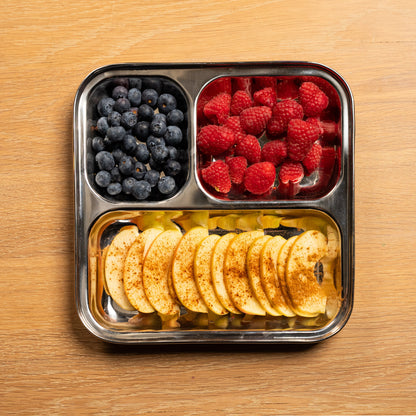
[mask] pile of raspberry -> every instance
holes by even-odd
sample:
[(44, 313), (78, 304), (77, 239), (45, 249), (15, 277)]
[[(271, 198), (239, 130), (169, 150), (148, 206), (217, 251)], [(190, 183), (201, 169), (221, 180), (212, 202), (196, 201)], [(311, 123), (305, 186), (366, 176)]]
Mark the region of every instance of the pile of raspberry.
[(335, 148), (339, 138), (339, 130), (340, 102), (335, 89), (326, 81), (320, 77), (305, 76), (301, 77), (229, 77), (219, 78), (210, 84), (202, 91), (197, 106), (198, 127), (197, 140), (197, 147), (199, 159), (199, 176), (208, 189), (222, 196), (239, 195), (255, 196), (280, 195), (293, 196), (303, 190), (300, 184), (304, 177), (308, 177), (319, 169), (326, 170), (320, 179), (328, 178), (332, 175), (337, 155)]

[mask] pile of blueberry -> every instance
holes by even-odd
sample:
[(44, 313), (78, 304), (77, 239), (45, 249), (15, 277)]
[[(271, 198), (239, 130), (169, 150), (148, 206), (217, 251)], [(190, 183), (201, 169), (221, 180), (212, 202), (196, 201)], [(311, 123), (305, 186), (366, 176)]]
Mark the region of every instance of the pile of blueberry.
[(93, 177), (98, 190), (113, 198), (121, 200), (158, 200), (170, 197), (182, 186), (186, 179), (188, 167), (187, 137), (187, 111), (186, 100), (178, 87), (169, 80), (153, 77), (144, 77), (140, 78), (116, 78), (109, 82), (94, 109), (93, 134), (89, 139), (94, 159)]

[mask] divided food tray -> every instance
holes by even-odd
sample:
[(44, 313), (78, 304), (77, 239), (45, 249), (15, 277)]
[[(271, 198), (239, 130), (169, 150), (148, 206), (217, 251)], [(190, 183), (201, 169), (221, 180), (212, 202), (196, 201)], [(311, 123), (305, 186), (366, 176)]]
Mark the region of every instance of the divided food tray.
[[(354, 106), (351, 91), (342, 77), (327, 66), (308, 62), (248, 62), (238, 63), (154, 64), (118, 64), (99, 68), (86, 77), (77, 91), (74, 104), (75, 253), (75, 290), (77, 311), (85, 327), (94, 335), (108, 342), (130, 344), (187, 343), (311, 343), (321, 341), (335, 334), (344, 327), (352, 311), (354, 283)], [(311, 291), (325, 292), (325, 306), (319, 313), (297, 312), (290, 314), (279, 313), (250, 314), (251, 308), (222, 314), (190, 309), (180, 294), (175, 319), (167, 319), (165, 314), (155, 311), (161, 286), (151, 286), (156, 292), (148, 312), (140, 312), (128, 302), (124, 307), (110, 278), (107, 253), (118, 251), (111, 245), (123, 230), (132, 230), (136, 237), (148, 228), (185, 234), (196, 228), (203, 229), (204, 236), (216, 235), (215, 241), (228, 234), (238, 235), (255, 232), (268, 236), (264, 241), (280, 236), (286, 241), (292, 237), (298, 252), (303, 254), (300, 236), (324, 235), (326, 243), (324, 256), (318, 256), (312, 270), (315, 281), (309, 285)], [(251, 96), (264, 88), (281, 89), (278, 101), (293, 98), (291, 89), (307, 82), (319, 85), (329, 98), (329, 105), (321, 119), (328, 126), (329, 132), (320, 126), (321, 164), (313, 168), (289, 150), (281, 160), (275, 163), (276, 177), (264, 193), (249, 190), (248, 184), (234, 184), (220, 192), (203, 173), (214, 161), (228, 162), (229, 157), (245, 155), (244, 150), (237, 150), (237, 140), (221, 153), (212, 154), (204, 149), (200, 133), (205, 126), (223, 126), (226, 120), (219, 120), (220, 113), (203, 106), (219, 92), (233, 93), (246, 85)], [(175, 180), (160, 186), (133, 189), (120, 185), (107, 188), (108, 181), (115, 182), (113, 173), (103, 175), (102, 182), (95, 177), (103, 166), (97, 167), (97, 153), (104, 149), (109, 127), (122, 125), (136, 143), (147, 142), (136, 122), (147, 118), (142, 114), (132, 121), (129, 131), (129, 119), (104, 126), (96, 124), (99, 118), (110, 119), (101, 98), (109, 97), (116, 86), (139, 89), (142, 95), (145, 89), (160, 89), (158, 95), (165, 93), (175, 96), (174, 107), (181, 110), (185, 119), (168, 123), (179, 127), (181, 138), (165, 139), (175, 150), (175, 159), (180, 162), (162, 170), (155, 156), (151, 162), (143, 159), (144, 170), (162, 171), (155, 183), (163, 177), (173, 176)], [(269, 126), (256, 137), (262, 149), (269, 142), (286, 142), (285, 133), (275, 135)], [(282, 165), (286, 161), (302, 166), (302, 178), (285, 182)], [(287, 261), (283, 274), (296, 285), (300, 268), (296, 269), (295, 253)], [(245, 268), (245, 283), (252, 290), (256, 281), (266, 294), (265, 281)], [(113, 129), (109, 147), (127, 149), (128, 144), (118, 145), (117, 129)], [(268, 97), (256, 95), (255, 107), (266, 107)], [(192, 243), (192, 267), (196, 267), (196, 243)], [(246, 133), (256, 136), (256, 127), (246, 126)], [(171, 104), (168, 99), (155, 113), (164, 111)], [(137, 117), (138, 108), (142, 103), (140, 95), (133, 111)], [(176, 263), (191, 264), (184, 254)], [(332, 156), (331, 163), (325, 162), (325, 150)], [(295, 296), (293, 291), (292, 309), (298, 311)], [(246, 242), (244, 263), (247, 268), (248, 247)], [(139, 179), (143, 179), (140, 169), (136, 164)], [(156, 263), (164, 257), (154, 255)], [(115, 164), (120, 167), (121, 159), (116, 159)], [(155, 137), (167, 137), (156, 132)], [(167, 267), (172, 272), (172, 260)], [(254, 303), (264, 305), (258, 298)], [(140, 155), (131, 160), (136, 163)], [(188, 271), (179, 268), (184, 275)]]

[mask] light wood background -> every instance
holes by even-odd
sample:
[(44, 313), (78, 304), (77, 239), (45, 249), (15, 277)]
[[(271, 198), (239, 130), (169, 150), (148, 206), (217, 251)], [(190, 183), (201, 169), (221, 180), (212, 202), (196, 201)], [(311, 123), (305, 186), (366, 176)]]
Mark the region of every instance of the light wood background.
[[(0, 414), (209, 415), (346, 414), (416, 414), (416, 195), (416, 2), (409, 0), (308, 1), (304, 0), (220, 1), (41, 1), (22, 2), (3, 0), (0, 5), (0, 264), (1, 320), (0, 343)], [(303, 60), (324, 63), (339, 72), (348, 81), (356, 100), (356, 293), (353, 313), (345, 328), (330, 340), (312, 347), (239, 346), (119, 347), (100, 342), (87, 332), (79, 321), (74, 304), (72, 132), (72, 109), (75, 92), (87, 73), (100, 66), (113, 63), (134, 62), (240, 61)]]

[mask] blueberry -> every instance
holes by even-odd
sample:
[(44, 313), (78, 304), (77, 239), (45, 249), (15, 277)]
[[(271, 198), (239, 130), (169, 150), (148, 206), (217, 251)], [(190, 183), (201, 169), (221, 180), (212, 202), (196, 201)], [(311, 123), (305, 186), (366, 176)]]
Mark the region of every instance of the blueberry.
[(143, 141), (147, 139), (150, 133), (150, 123), (147, 121), (139, 121), (133, 128), (132, 132), (139, 140)]
[(143, 78), (142, 81), (142, 90), (149, 89), (154, 89), (159, 95), (160, 93), (161, 95), (163, 86), (162, 85), (162, 81), (160, 80), (161, 79), (148, 77), (149, 78)]
[(147, 171), (147, 169), (145, 165), (141, 162), (136, 162), (134, 166), (134, 171), (132, 175), (134, 179), (140, 180), (144, 178)]
[(159, 96), (157, 105), (160, 113), (167, 114), (176, 108), (177, 104), (176, 98), (173, 95), (165, 93)]
[(107, 131), (107, 136), (110, 140), (112, 142), (121, 142), (124, 138), (126, 134), (126, 130), (121, 126), (113, 126), (115, 127), (110, 127)]
[(96, 174), (95, 178), (95, 182), (101, 187), (106, 188), (111, 182), (111, 173), (106, 170), (101, 170)]
[(107, 131), (109, 127), (109, 124), (106, 117), (101, 117), (97, 120), (96, 127), (97, 131), (103, 136), (105, 136)]
[(121, 182), (122, 180), (122, 176), (118, 167), (116, 166), (110, 171), (111, 175), (112, 182)]
[(142, 143), (139, 143), (136, 150), (135, 155), (136, 159), (140, 162), (144, 163), (145, 164), (149, 162), (150, 157), (150, 153), (148, 149), (146, 144)]
[(131, 176), (134, 171), (134, 167), (135, 163), (134, 159), (130, 156), (123, 156), (120, 160), (118, 166), (121, 173), (126, 176)]
[(103, 97), (99, 102), (97, 106), (98, 113), (102, 116), (107, 117), (112, 110), (113, 112), (113, 106), (115, 105), (115, 101), (110, 97)]
[(142, 93), (142, 103), (147, 104), (151, 107), (153, 108), (156, 107), (159, 95), (158, 94), (156, 90), (152, 89), (145, 89)]
[(135, 88), (131, 88), (128, 92), (127, 98), (128, 98), (132, 106), (139, 106), (141, 102), (141, 92), (139, 89)]
[(119, 85), (114, 88), (112, 92), (112, 97), (115, 101), (119, 99), (120, 98), (127, 98), (128, 94), (128, 91), (126, 87), (121, 85)]
[(108, 122), (110, 125), (111, 126), (120, 126), (121, 124), (121, 115), (120, 113), (116, 111), (112, 111), (108, 116)]
[(181, 164), (177, 161), (175, 160), (169, 159), (165, 164), (163, 169), (165, 174), (169, 176), (175, 176), (179, 174), (181, 172), (182, 168)]
[(122, 190), (122, 185), (118, 182), (113, 182), (108, 185), (107, 190), (108, 193), (113, 196), (120, 194)]
[(164, 138), (167, 145), (169, 145), (176, 146), (180, 144), (183, 138), (181, 129), (179, 127), (172, 125), (173, 126), (168, 126), (165, 135), (164, 133)]
[(170, 176), (162, 176), (157, 184), (159, 192), (165, 195), (171, 194), (175, 189), (176, 185), (174, 178)]
[(104, 170), (109, 171), (115, 166), (115, 161), (113, 155), (107, 151), (99, 151), (101, 152), (97, 153), (95, 159), (97, 163), (100, 170)]
[(159, 162), (153, 159), (153, 157), (151, 156), (148, 163), (151, 169), (155, 170), (159, 172), (163, 172), (164, 162)]
[(133, 186), (134, 186), (137, 181), (137, 180), (132, 177), (126, 177), (122, 182), (122, 189), (124, 193), (128, 195), (131, 194)]
[(129, 79), (127, 78), (121, 77), (117, 77), (119, 78), (115, 78), (112, 80), (112, 84), (111, 84), (113, 89), (117, 86), (122, 86), (126, 88), (127, 90), (129, 87)]
[(131, 106), (131, 105), (128, 99), (126, 98), (119, 98), (114, 104), (114, 110), (120, 113), (121, 114), (124, 112), (129, 110)]
[(147, 104), (141, 104), (138, 108), (138, 118), (139, 120), (150, 121), (153, 119), (154, 114), (154, 110)]
[(150, 133), (155, 136), (159, 137), (163, 137), (167, 130), (167, 126), (165, 121), (160, 118), (156, 118), (158, 119), (153, 119), (151, 123), (150, 124)]
[(121, 125), (125, 127), (126, 129), (130, 129), (134, 127), (137, 122), (137, 115), (135, 114), (131, 111), (125, 111), (121, 116)]
[(136, 139), (134, 136), (130, 135), (126, 135), (123, 140), (123, 148), (127, 154), (134, 154), (137, 148), (137, 144)]
[(139, 78), (129, 78), (129, 85), (131, 89), (133, 88), (137, 88), (139, 90), (143, 89), (142, 88), (142, 80)]
[(102, 137), (98, 136), (97, 136), (93, 138), (92, 141), (91, 145), (93, 150), (98, 153), (99, 152), (104, 150), (105, 148), (104, 140)]
[(165, 114), (159, 113), (155, 113), (153, 117), (153, 120), (156, 121), (156, 120), (158, 121), (162, 121), (167, 124), (167, 116)]
[(182, 111), (178, 109), (174, 109), (168, 113), (167, 116), (167, 123), (170, 125), (178, 125), (183, 122), (184, 118), (184, 115)]
[(164, 139), (161, 137), (156, 137), (152, 135), (151, 135), (147, 138), (146, 143), (147, 147), (150, 152), (152, 148), (158, 145), (164, 145), (165, 143)]
[(169, 155), (169, 152), (166, 146), (162, 144), (155, 146), (151, 148), (151, 154), (153, 159), (158, 163), (160, 163), (166, 161)]
[(159, 180), (160, 174), (158, 171), (151, 169), (147, 171), (145, 175), (144, 180), (148, 182), (152, 188), (153, 187), (156, 186)]
[(122, 149), (118, 148), (117, 148), (112, 151), (112, 155), (116, 163), (119, 163), (122, 157), (126, 156), (126, 155)]
[(167, 146), (167, 147), (169, 154), (168, 158), (174, 160), (176, 160), (178, 156), (178, 149), (176, 147), (172, 146)]
[(148, 182), (144, 180), (139, 180), (141, 181), (136, 181), (133, 186), (131, 192), (134, 197), (139, 200), (143, 200), (147, 199), (151, 192), (151, 187), (149, 183)]

